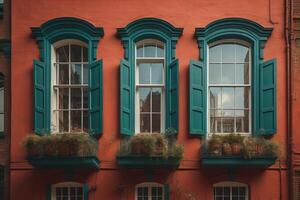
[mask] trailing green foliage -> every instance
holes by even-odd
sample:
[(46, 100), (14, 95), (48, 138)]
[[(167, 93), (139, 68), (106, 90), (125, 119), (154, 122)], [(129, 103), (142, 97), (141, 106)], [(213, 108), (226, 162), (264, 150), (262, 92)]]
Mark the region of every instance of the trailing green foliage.
[(30, 157), (60, 157), (79, 156), (83, 157), (88, 156), (93, 156), (97, 155), (98, 145), (97, 141), (86, 133), (68, 133), (64, 134), (55, 134), (39, 136), (40, 135), (30, 135), (26, 138), (24, 142), (24, 146), (27, 151), (27, 155)]
[(183, 145), (179, 144), (170, 137), (166, 137), (164, 134), (156, 133), (141, 133), (131, 137), (127, 140), (122, 141), (121, 146), (118, 153), (119, 156), (126, 155), (141, 156), (160, 156), (166, 158), (170, 157), (174, 157), (180, 159), (182, 159), (184, 151), (184, 149)]

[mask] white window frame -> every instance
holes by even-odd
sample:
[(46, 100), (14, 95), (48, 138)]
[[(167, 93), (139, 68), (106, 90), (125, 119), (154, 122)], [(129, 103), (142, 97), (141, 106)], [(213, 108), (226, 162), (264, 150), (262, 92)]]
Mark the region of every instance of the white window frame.
[[(210, 128), (210, 100), (209, 89), (211, 86), (228, 87), (245, 87), (249, 86), (249, 110), (248, 108), (249, 116), (249, 132), (243, 132), (235, 133), (246, 136), (250, 136), (252, 132), (252, 80), (252, 67), (253, 69), (252, 62), (252, 47), (248, 42), (238, 39), (222, 39), (215, 42), (211, 43), (207, 45), (207, 75), (206, 73), (207, 79), (207, 120), (207, 138), (209, 138), (214, 134), (216, 134), (227, 135), (232, 133), (211, 133)], [(210, 66), (209, 57), (210, 48), (214, 46), (225, 44), (229, 44), (236, 44), (244, 46), (248, 48), (249, 50), (249, 84), (210, 84), (209, 81), (209, 70)], [(223, 63), (222, 60), (221, 63)]]
[[(84, 200), (84, 195), (83, 184), (75, 182), (61, 182), (63, 183), (59, 183), (52, 185), (51, 190), (51, 200), (56, 200), (56, 189), (58, 188), (67, 187), (69, 188), (74, 187), (81, 187), (82, 189), (82, 200)], [(70, 200), (70, 196), (68, 197), (69, 199), (67, 200)], [(70, 191), (68, 188), (68, 193)]]
[(244, 187), (245, 189), (245, 197), (246, 199), (244, 200), (249, 200), (249, 188), (247, 184), (242, 183), (238, 182), (224, 181), (225, 182), (220, 182), (213, 185), (213, 189), (212, 198), (213, 200), (217, 199), (215, 197), (214, 191), (216, 186), (217, 187), (230, 187), (230, 200), (232, 200), (232, 187)]
[[(161, 117), (160, 132), (163, 133), (165, 129), (165, 93), (166, 95), (165, 89), (166, 91), (165, 84), (166, 62), (166, 47), (164, 43), (158, 40), (154, 39), (145, 39), (139, 41), (135, 43), (135, 96), (135, 134), (140, 133), (140, 109), (139, 96), (139, 92), (138, 88), (145, 87), (151, 88), (156, 87), (157, 89), (157, 87), (161, 88), (162, 93), (161, 94)], [(163, 69), (162, 80), (162, 84), (139, 84), (139, 72), (138, 61), (142, 61), (157, 62), (161, 63), (162, 60), (163, 62)], [(142, 45), (149, 44), (154, 44), (157, 46), (158, 44), (164, 47), (164, 57), (137, 57), (137, 47), (142, 44)], [(150, 130), (151, 128), (152, 122), (151, 124), (150, 122)], [(151, 76), (150, 79), (151, 81)]]
[[(57, 49), (63, 46), (70, 45), (77, 45), (88, 48), (88, 44), (79, 40), (73, 39), (66, 39), (57, 42), (52, 45), (51, 46), (51, 133), (58, 134), (60, 134), (59, 129), (59, 115), (54, 112), (60, 112), (57, 110), (63, 110), (68, 111), (68, 112), (72, 110), (70, 107), (70, 105), (68, 109), (57, 109), (58, 103), (58, 98), (59, 94), (54, 91), (59, 86), (63, 87), (70, 88), (71, 83), (71, 71), (69, 66), (69, 84), (63, 84), (59, 85), (54, 83), (57, 83), (57, 72), (56, 63), (57, 65), (56, 56), (56, 49)], [(72, 84), (72, 86), (71, 87), (88, 88), (88, 84)], [(65, 63), (68, 64), (75, 63), (79, 63), (77, 62), (71, 62), (71, 51), (69, 47), (69, 61)], [(69, 131), (70, 133), (71, 125), (71, 114), (69, 114)], [(69, 105), (71, 104), (71, 95), (69, 91)], [(87, 62), (80, 62), (82, 64), (88, 64), (88, 60)], [(81, 74), (83, 74), (83, 67), (81, 70)], [(87, 109), (86, 109), (80, 108), (87, 111), (89, 110)], [(81, 80), (81, 83), (83, 83), (83, 80)], [(82, 124), (83, 126), (83, 122), (81, 122)], [(82, 118), (81, 121), (83, 120)]]
[(165, 195), (164, 186), (163, 184), (152, 182), (144, 182), (146, 183), (141, 183), (136, 185), (135, 188), (135, 200), (138, 200), (138, 188), (143, 187), (147, 187), (148, 189), (148, 199), (152, 199), (152, 187), (158, 187), (162, 188), (162, 200), (164, 200)]

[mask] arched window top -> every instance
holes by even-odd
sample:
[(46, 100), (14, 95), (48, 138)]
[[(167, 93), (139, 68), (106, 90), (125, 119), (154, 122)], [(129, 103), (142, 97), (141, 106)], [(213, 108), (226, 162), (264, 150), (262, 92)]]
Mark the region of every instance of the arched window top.
[(248, 187), (248, 185), (244, 183), (239, 182), (227, 181), (223, 181), (221, 182), (216, 183), (212, 186), (216, 187), (223, 186), (235, 186)]
[(142, 182), (144, 183), (140, 183), (135, 186), (137, 187), (152, 186), (157, 186), (162, 187), (165, 185), (155, 182)]
[(71, 186), (83, 187), (82, 186), (84, 185), (82, 183), (74, 182), (61, 182), (54, 184), (51, 186), (56, 187)]
[(54, 43), (53, 46), (56, 49), (61, 48), (61, 47), (69, 45), (69, 44), (74, 45), (85, 47), (88, 47), (88, 44), (85, 42), (79, 40), (73, 39), (63, 39), (65, 40), (61, 40)]

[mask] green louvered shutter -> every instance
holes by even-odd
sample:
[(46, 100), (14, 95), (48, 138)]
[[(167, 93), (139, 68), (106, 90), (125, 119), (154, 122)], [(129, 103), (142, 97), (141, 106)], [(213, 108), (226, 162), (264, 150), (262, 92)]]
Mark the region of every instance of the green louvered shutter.
[(275, 59), (264, 62), (260, 65), (259, 76), (259, 118), (257, 123), (259, 124), (258, 129), (255, 133), (257, 135), (268, 135), (276, 133), (276, 61)]
[(83, 192), (84, 200), (88, 200), (89, 198), (88, 197), (89, 189), (88, 184), (84, 184), (83, 187)]
[(206, 70), (202, 62), (192, 60), (191, 62), (190, 60), (189, 77), (189, 124), (190, 134), (193, 135), (198, 136), (202, 136), (206, 134), (206, 99), (207, 98), (206, 89), (207, 82), (206, 75)]
[(52, 190), (51, 185), (48, 185), (46, 188), (46, 189), (45, 193), (46, 191), (45, 195), (46, 193), (46, 198), (44, 199), (49, 200), (51, 200)]
[(47, 108), (46, 104), (47, 92), (48, 92), (46, 88), (46, 73), (45, 64), (42, 62), (36, 60), (35, 59), (33, 63), (34, 67), (34, 123), (35, 133), (40, 134), (46, 134), (50, 132), (49, 128), (47, 126)]
[(178, 93), (179, 73), (179, 66), (178, 59), (175, 59), (177, 60), (172, 61), (167, 68), (167, 72), (166, 93), (166, 120), (166, 126), (167, 130), (168, 128), (175, 129), (178, 133)]
[(170, 188), (169, 184), (164, 184), (164, 200), (169, 200), (170, 198)]
[(129, 136), (134, 134), (134, 103), (133, 101), (134, 97), (133, 84), (133, 79), (131, 70), (129, 62), (123, 59), (122, 58), (120, 65), (120, 131), (122, 135), (126, 135)]
[(102, 71), (103, 61), (99, 60), (94, 62), (89, 65), (89, 130), (90, 134), (94, 135), (98, 135), (102, 133), (102, 91), (103, 87), (102, 78)]

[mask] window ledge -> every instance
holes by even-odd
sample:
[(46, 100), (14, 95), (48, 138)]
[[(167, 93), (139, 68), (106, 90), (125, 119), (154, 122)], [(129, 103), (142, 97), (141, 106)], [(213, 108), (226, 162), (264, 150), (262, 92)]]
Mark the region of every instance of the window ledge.
[(171, 168), (175, 169), (178, 168), (181, 159), (180, 159), (176, 157), (171, 157), (165, 158), (161, 156), (153, 156), (125, 155), (121, 155), (117, 156), (117, 161), (119, 166), (127, 168)]
[(277, 159), (277, 157), (271, 156), (257, 156), (249, 158), (245, 158), (240, 156), (221, 156), (205, 155), (201, 155), (201, 161), (202, 165), (208, 167), (212, 166), (217, 167), (249, 167), (262, 168), (266, 168), (274, 164)]
[(78, 156), (73, 156), (71, 157), (28, 157), (27, 159), (31, 165), (32, 165), (37, 168), (44, 169), (87, 169), (99, 169), (100, 167), (100, 163), (99, 159), (95, 156), (80, 157)]

